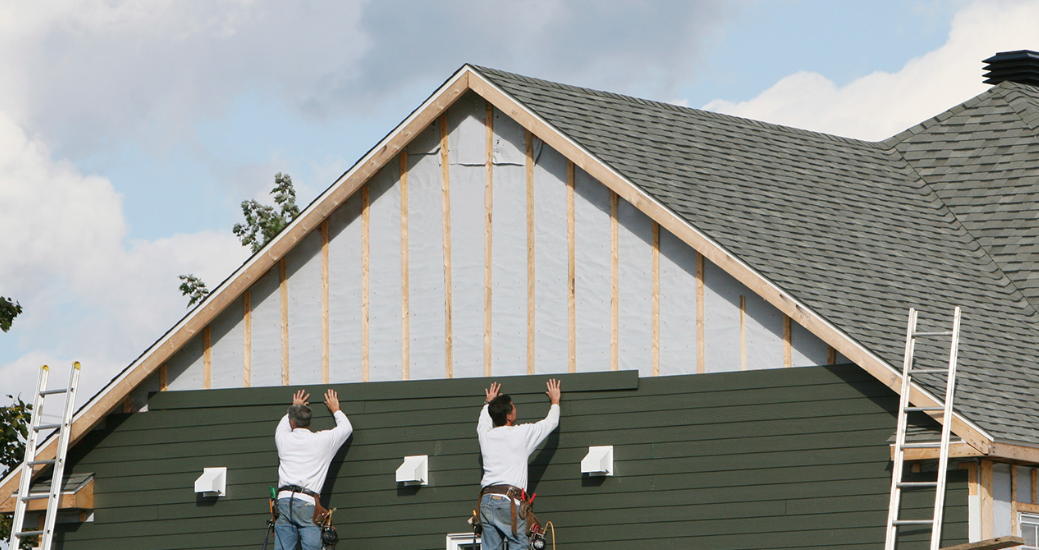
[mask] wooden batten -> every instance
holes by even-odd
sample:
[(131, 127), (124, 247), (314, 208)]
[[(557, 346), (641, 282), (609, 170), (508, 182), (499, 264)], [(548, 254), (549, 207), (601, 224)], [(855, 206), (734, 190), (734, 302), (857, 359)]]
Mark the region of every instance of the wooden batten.
[(210, 389), (211, 387), (212, 366), (211, 335), (211, 326), (206, 326), (203, 331), (203, 389)]
[(406, 149), (399, 154), (401, 197), (401, 265), (402, 289), (401, 301), (402, 345), (402, 380), (410, 380), (410, 284), (409, 275), (410, 271), (409, 256), (409, 224), (408, 213), (409, 209), (408, 188), (408, 153)]
[[(471, 89), (584, 170), (590, 175), (694, 249), (699, 254), (742, 283), (750, 290), (787, 315), (894, 391), (899, 392), (901, 388), (901, 373), (775, 285), (762, 275), (637, 186), (544, 120), (525, 107), (477, 72), (469, 72), (468, 82)], [(952, 431), (984, 452), (988, 452), (991, 445), (992, 437), (957, 413), (952, 420)], [(939, 399), (915, 385), (911, 388), (910, 402), (917, 406), (937, 406)], [(703, 341), (698, 339), (698, 360)], [(703, 372), (703, 363), (698, 361), (698, 372)]]
[(370, 313), (370, 209), (369, 186), (365, 185), (361, 190), (362, 202), (362, 302), (361, 329), (362, 363), (362, 381), (366, 383), (369, 379), (370, 363), (369, 328)]
[(322, 384), (328, 384), (330, 377), (330, 343), (329, 270), (329, 223), (327, 219), (320, 225), (321, 237), (321, 253), (322, 269), (321, 320), (322, 339), (321, 348), (321, 360)]
[(450, 181), (447, 114), (445, 113), (439, 118), (440, 136), (440, 149), (442, 172), (443, 245), (443, 252), (445, 291), (445, 374), (446, 378), (453, 378), (453, 311), (452, 296), (453, 286), (452, 281), (450, 203)]
[(526, 131), (526, 206), (527, 250), (527, 374), (532, 375), (535, 370), (535, 318), (536, 314), (535, 297), (535, 241), (534, 178), (533, 133)]
[(168, 391), (168, 368), (166, 364), (161, 364), (159, 371), (159, 377), (160, 391)]
[(485, 122), (485, 217), (485, 234), (484, 247), (485, 257), (484, 276), (484, 376), (489, 378), (492, 374), (492, 281), (493, 223), (493, 194), (494, 134), (493, 130), (494, 108), (490, 103), (486, 103)]
[(1017, 483), (1018, 479), (1017, 466), (1013, 464), (1010, 465), (1011, 481), (1011, 505), (1012, 509), (1011, 518), (1011, 533), (1018, 533), (1018, 515), (1017, 510), (1018, 504)]
[(1031, 471), (1031, 502), (1034, 504), (1039, 505), (1039, 469), (1033, 468)]
[(979, 486), (980, 500), (981, 539), (989, 539), (993, 537), (994, 527), (994, 504), (993, 481), (993, 462), (989, 460), (980, 460)]
[(836, 351), (833, 347), (828, 345), (827, 358), (828, 364), (832, 365), (836, 363)]
[(243, 292), (243, 332), (244, 336), (243, 357), (243, 387), (251, 387), (251, 347), (252, 343), (251, 330), (251, 291), (247, 290)]
[(747, 370), (746, 328), (746, 296), (740, 294), (739, 313), (739, 323), (740, 345), (740, 360), (741, 370)]
[(695, 283), (696, 287), (696, 336), (697, 340), (696, 363), (696, 372), (702, 374), (706, 372), (705, 365), (705, 310), (704, 299), (705, 295), (704, 274), (704, 259), (702, 254), (696, 251)]
[(567, 164), (567, 236), (568, 260), (568, 372), (572, 373), (576, 372), (576, 312), (575, 273), (576, 264), (575, 249), (575, 240), (576, 236), (575, 229), (575, 164), (568, 159)]
[[(103, 390), (88, 401), (74, 418), (70, 433), (70, 442), (75, 443), (118, 407), (126, 396), (160, 368), (163, 364), (274, 266), (301, 240), (325, 220), (411, 141), (451, 106), (468, 90), (471, 71), (465, 68), (459, 71), (407, 118), (323, 193), (271, 242), (238, 269), (197, 308), (148, 349)], [(0, 502), (16, 491), (20, 467), (4, 476), (0, 488)], [(54, 459), (58, 438), (50, 438), (43, 442), (37, 453), (37, 460)]]
[(784, 367), (789, 368), (793, 366), (792, 357), (792, 331), (791, 318), (785, 314), (783, 317), (783, 353)]
[(288, 305), (288, 284), (286, 259), (282, 257), (278, 264), (279, 276), (279, 284), (281, 307), (281, 345), (282, 367), (282, 385), (286, 386), (290, 384), (289, 371), (289, 328)]
[(653, 376), (658, 376), (660, 371), (660, 241), (659, 224), (653, 221), (652, 228), (652, 300), (651, 353), (651, 372)]
[(619, 367), (619, 233), (618, 204), (619, 196), (611, 190), (610, 194), (611, 252), (611, 326), (610, 369), (616, 371)]

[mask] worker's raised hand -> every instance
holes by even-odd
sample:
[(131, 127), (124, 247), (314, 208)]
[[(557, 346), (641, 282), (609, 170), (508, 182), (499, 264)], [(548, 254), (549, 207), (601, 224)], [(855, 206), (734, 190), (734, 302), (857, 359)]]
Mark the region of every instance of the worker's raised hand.
[(306, 393), (305, 390), (298, 390), (293, 396), (292, 405), (308, 405), (309, 393)]
[(557, 405), (560, 403), (561, 394), (560, 385), (560, 380), (551, 379), (546, 383), (547, 389), (546, 394), (548, 395), (551, 403)]
[(338, 397), (337, 392), (331, 389), (328, 389), (325, 394), (325, 403), (331, 413), (335, 414), (334, 413), (340, 410), (340, 405)]
[(489, 402), (496, 398), (500, 393), (501, 385), (498, 383), (491, 383), (490, 387), (485, 390), (486, 397), (485, 402)]

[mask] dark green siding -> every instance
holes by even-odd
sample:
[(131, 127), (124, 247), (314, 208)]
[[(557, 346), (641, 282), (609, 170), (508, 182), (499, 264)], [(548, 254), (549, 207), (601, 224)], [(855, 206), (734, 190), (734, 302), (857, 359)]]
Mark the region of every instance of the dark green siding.
[[(638, 379), (633, 372), (564, 375), (561, 426), (532, 457), (530, 478), (538, 516), (555, 524), (560, 549), (629, 549), (644, 542), (663, 549), (878, 548), (883, 542), (890, 477), (888, 438), (894, 430), (897, 396), (855, 366), (802, 368)], [(67, 549), (260, 548), (265, 527), (268, 487), (277, 481), (273, 432), (296, 387), (161, 393), (151, 397), (149, 413), (111, 416), (105, 425), (72, 450), (73, 472), (95, 472), (95, 522), (70, 527), (62, 534)], [(323, 500), (339, 509), (335, 516), (344, 549), (443, 549), (445, 533), (465, 532), (481, 475), (475, 428), (485, 379), (335, 385), (356, 431), (332, 465)], [(521, 421), (536, 421), (547, 412), (543, 376), (502, 379), (504, 390), (514, 395)], [(947, 545), (967, 540), (966, 473), (954, 470), (950, 476), (945, 532)], [(405, 455), (429, 454), (431, 484), (420, 488), (398, 488), (393, 474)], [(615, 477), (582, 479), (579, 463), (591, 445), (615, 445)], [(204, 467), (228, 466), (228, 496), (215, 500), (196, 498), (192, 486)], [(907, 499), (921, 517), (930, 515), (931, 495)], [(316, 405), (315, 429), (332, 425), (326, 408)], [(316, 402), (323, 388), (307, 387)], [(919, 531), (911, 539), (922, 542), (928, 534)]]

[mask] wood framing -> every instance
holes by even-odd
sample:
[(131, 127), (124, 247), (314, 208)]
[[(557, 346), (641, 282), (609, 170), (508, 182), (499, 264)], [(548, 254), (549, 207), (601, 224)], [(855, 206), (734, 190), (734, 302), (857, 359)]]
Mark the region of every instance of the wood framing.
[[(960, 441), (950, 443), (950, 457), (955, 458), (981, 457), (985, 455), (977, 449), (973, 447), (967, 442)], [(912, 461), (935, 460), (939, 458), (939, 449), (921, 448), (913, 448), (904, 450), (904, 459), (907, 461)], [(890, 456), (894, 459), (894, 446), (890, 445)]]
[(443, 113), (439, 119), (440, 139), (440, 149), (442, 173), (443, 246), (443, 260), (445, 287), (445, 374), (446, 378), (453, 378), (453, 315), (452, 292), (451, 237), (450, 208), (450, 180), (447, 113)]
[[(92, 510), (94, 507), (94, 480), (92, 478), (84, 484), (78, 487), (73, 491), (64, 491), (59, 494), (58, 505), (58, 510)], [(47, 507), (47, 499), (30, 500), (26, 505), (26, 511), (31, 512), (45, 511)], [(15, 499), (8, 499), (5, 501), (0, 500), (0, 513), (13, 513), (15, 506)]]
[[(418, 108), (325, 191), (272, 241), (233, 273), (224, 285), (219, 286), (195, 309), (123, 371), (104, 389), (89, 400), (74, 417), (70, 432), (70, 442), (78, 441), (121, 403), (125, 396), (142, 383), (173, 355), (265, 274), (291, 249), (337, 209), (417, 135), (424, 130), (453, 104), (469, 89), (469, 78), (472, 72), (466, 67), (456, 73)], [(3, 478), (0, 488), (0, 502), (16, 490), (20, 468), (16, 468)], [(58, 438), (49, 438), (41, 443), (37, 456), (38, 461), (54, 458)]]
[(211, 326), (206, 326), (203, 331), (203, 389), (211, 389), (212, 364), (211, 337)]
[(529, 130), (525, 133), (526, 195), (526, 224), (527, 246), (527, 374), (532, 375), (535, 371), (535, 324), (536, 314), (535, 295), (536, 281), (535, 258), (535, 221), (534, 198), (534, 174), (533, 135)]
[(370, 305), (370, 205), (369, 186), (365, 185), (361, 190), (362, 202), (362, 225), (361, 229), (362, 237), (361, 249), (362, 253), (362, 264), (361, 268), (362, 276), (361, 305), (361, 343), (362, 381), (367, 382), (369, 378), (370, 366), (370, 341), (369, 337)]
[(652, 222), (652, 301), (651, 372), (652, 376), (658, 376), (660, 371), (660, 243), (659, 224)]
[(618, 202), (619, 196), (611, 190), (610, 195), (611, 250), (611, 297), (610, 301), (611, 307), (611, 323), (610, 336), (611, 341), (610, 370), (618, 370), (619, 366), (619, 235)]
[(941, 550), (997, 550), (1012, 547), (1024, 545), (1024, 538), (1017, 536), (1005, 536), (985, 540), (973, 543), (966, 543), (942, 548)]
[(827, 358), (828, 364), (832, 365), (836, 363), (836, 351), (834, 347), (827, 345)]
[(1031, 471), (1031, 503), (1039, 505), (1039, 468), (1033, 468)]
[[(755, 293), (862, 368), (895, 392), (901, 390), (901, 373), (781, 289), (705, 234), (700, 231), (540, 117), (525, 107), (477, 72), (469, 72), (468, 81), (469, 87), (499, 110), (505, 113), (621, 197)], [(989, 453), (992, 437), (957, 413), (952, 420), (952, 431), (983, 452)], [(940, 400), (917, 385), (911, 387), (910, 402), (917, 406), (936, 406)], [(1035, 450), (1033, 461), (1039, 462), (1039, 450)], [(702, 363), (698, 363), (698, 372), (702, 372)], [(703, 345), (703, 339), (698, 339), (698, 347)]]
[(402, 380), (410, 380), (410, 298), (409, 228), (408, 211), (409, 213), (408, 182), (409, 169), (408, 162), (408, 151), (404, 149), (399, 153), (401, 213), (401, 295), (402, 351)]
[(251, 346), (252, 342), (251, 327), (251, 291), (246, 289), (243, 293), (243, 383), (243, 387), (251, 387)]
[(701, 374), (706, 372), (705, 365), (705, 315), (704, 298), (705, 294), (704, 275), (704, 256), (696, 251), (695, 268), (696, 300), (696, 340), (697, 344), (696, 359), (696, 372)]
[(159, 377), (160, 391), (168, 391), (168, 368), (166, 364), (161, 364), (159, 371)]
[(993, 537), (994, 523), (993, 462), (989, 460), (980, 460), (980, 467), (979, 481), (980, 503), (981, 539), (988, 539)]
[(1011, 533), (1019, 533), (1018, 524), (1018, 515), (1016, 511), (1018, 504), (1017, 483), (1018, 479), (1016, 465), (1012, 464), (1010, 466), (1011, 480), (1011, 504), (1012, 508), (1011, 519)]
[(746, 296), (740, 294), (739, 301), (739, 324), (740, 346), (740, 370), (747, 370), (746, 328)]
[(793, 366), (792, 357), (792, 333), (791, 318), (785, 314), (783, 317), (783, 353), (784, 367), (788, 368)]
[(282, 368), (282, 385), (286, 386), (290, 384), (289, 369), (289, 329), (288, 306), (288, 283), (286, 259), (282, 257), (278, 264), (281, 311), (281, 346)]
[(329, 284), (329, 223), (327, 219), (320, 225), (321, 239), (322, 284), (321, 305), (321, 328), (322, 332), (321, 349), (321, 361), (322, 383), (328, 385), (330, 377), (329, 367), (330, 353), (330, 335)]
[(493, 130), (494, 108), (490, 103), (485, 103), (485, 193), (484, 202), (485, 212), (484, 216), (485, 228), (484, 251), (485, 255), (484, 280), (484, 377), (490, 377), (492, 373), (492, 291), (492, 287), (493, 217), (493, 177), (494, 155), (494, 135)]
[(576, 372), (576, 305), (575, 282), (576, 269), (575, 244), (576, 233), (575, 220), (575, 164), (568, 159), (567, 164), (567, 187), (566, 191), (567, 201), (567, 237), (568, 261), (568, 372), (572, 373)]

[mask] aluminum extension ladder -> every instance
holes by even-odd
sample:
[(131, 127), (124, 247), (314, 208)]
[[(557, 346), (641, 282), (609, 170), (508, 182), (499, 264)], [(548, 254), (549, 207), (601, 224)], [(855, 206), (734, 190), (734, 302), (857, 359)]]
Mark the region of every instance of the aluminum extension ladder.
[[(898, 528), (902, 526), (931, 525), (930, 550), (939, 550), (948, 464), (956, 370), (960, 330), (960, 307), (955, 307), (952, 330), (937, 332), (917, 332), (917, 311), (911, 307), (909, 311), (897, 429), (894, 451), (893, 470), (886, 533), (885, 550), (895, 550)], [(903, 481), (904, 457), (905, 449), (940, 448), (937, 480), (933, 482)], [(947, 374), (944, 406), (920, 407), (910, 406), (909, 398), (912, 376), (921, 374)], [(917, 338), (951, 336), (951, 342), (947, 369), (927, 369), (913, 368), (913, 357)], [(924, 488), (935, 487), (934, 513), (932, 519), (900, 519), (902, 489), (907, 488)], [(907, 417), (910, 412), (940, 413), (942, 418), (942, 429), (940, 441), (906, 443)]]
[[(38, 546), (41, 550), (50, 550), (52, 543), (57, 514), (68, 445), (76, 392), (80, 373), (80, 364), (76, 361), (71, 369), (68, 387), (61, 389), (46, 390), (49, 368), (45, 366), (41, 367), (32, 408), (18, 495), (15, 506), (9, 549), (17, 550), (23, 538), (35, 536), (41, 537)], [(39, 431), (56, 429), (59, 436), (58, 448), (54, 460), (35, 460)], [(43, 398), (54, 394), (66, 394), (61, 424), (42, 424)], [(47, 499), (43, 530), (22, 530), (29, 501)], [(29, 490), (34, 467), (40, 465), (53, 465), (53, 470), (49, 493), (30, 494)]]

